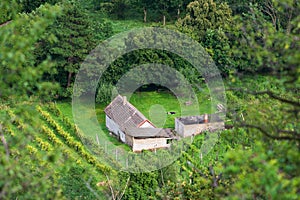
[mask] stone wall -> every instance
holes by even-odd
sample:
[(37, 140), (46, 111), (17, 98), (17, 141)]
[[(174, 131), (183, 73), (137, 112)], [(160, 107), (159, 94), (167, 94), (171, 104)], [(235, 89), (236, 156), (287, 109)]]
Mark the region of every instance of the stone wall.
[(184, 132), (183, 137), (188, 137), (190, 136), (199, 134), (206, 131), (213, 132), (211, 131), (221, 130), (225, 128), (224, 122), (213, 122), (213, 123), (195, 124), (189, 125), (185, 125), (184, 128)]
[(194, 124), (184, 125), (180, 120), (176, 119), (175, 120), (175, 130), (180, 136), (184, 137), (188, 137), (190, 136), (199, 134), (203, 132), (208, 131), (213, 132), (211, 131), (221, 130), (225, 128), (224, 122), (216, 122), (208, 123)]

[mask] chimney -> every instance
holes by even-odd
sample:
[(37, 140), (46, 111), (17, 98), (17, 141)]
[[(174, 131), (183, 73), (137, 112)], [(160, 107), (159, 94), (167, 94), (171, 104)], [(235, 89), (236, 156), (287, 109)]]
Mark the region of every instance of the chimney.
[(204, 123), (208, 123), (208, 114), (204, 114)]
[(123, 105), (126, 105), (127, 100), (126, 96), (123, 96)]

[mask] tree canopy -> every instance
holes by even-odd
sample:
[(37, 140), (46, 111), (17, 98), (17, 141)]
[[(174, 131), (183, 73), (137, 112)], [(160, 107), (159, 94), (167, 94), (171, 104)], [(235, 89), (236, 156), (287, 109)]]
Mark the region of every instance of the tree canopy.
[[(300, 192), (300, 159), (300, 115), (300, 53), (300, 3), (296, 0), (265, 0), (238, 1), (204, 0), (189, 1), (181, 0), (156, 1), (130, 0), (98, 1), (66, 0), (14, 1), (2, 0), (0, 6), (0, 199), (93, 199), (97, 198), (128, 199), (298, 199)], [(116, 166), (115, 158), (108, 156), (109, 147), (100, 145), (97, 139), (85, 136), (73, 121), (70, 99), (73, 91), (74, 80), (82, 63), (88, 55), (98, 44), (121, 30), (128, 30), (134, 23), (134, 27), (156, 26), (182, 32), (200, 43), (214, 61), (221, 72), (226, 90), (227, 106), (226, 129), (217, 133), (218, 140), (215, 146), (206, 156), (202, 156), (201, 148), (211, 133), (206, 132), (194, 137), (192, 142), (171, 165), (153, 172), (141, 173), (117, 172), (109, 166)], [(108, 66), (98, 84), (95, 109), (99, 123), (105, 129), (105, 115), (103, 111), (111, 99), (113, 90), (120, 79), (130, 71), (138, 66), (155, 63), (159, 66), (166, 65), (180, 73), (187, 80), (206, 106), (212, 101), (204, 88), (205, 80), (191, 64), (179, 56), (165, 50), (153, 49), (140, 49), (128, 53), (118, 58)], [(178, 78), (160, 68), (142, 77), (143, 68), (137, 70), (130, 78), (141, 81), (155, 77), (163, 82), (170, 82)], [(147, 37), (138, 39), (130, 34), (122, 44), (126, 47), (139, 46), (144, 42), (154, 42)], [(154, 84), (145, 86), (149, 91), (137, 90), (136, 98), (152, 92), (163, 96), (164, 92), (171, 93)], [(118, 147), (126, 149), (123, 144), (113, 137), (106, 131), (104, 136), (110, 138)], [(94, 79), (96, 69), (92, 62), (87, 68)], [(113, 50), (102, 53), (107, 57), (112, 55)], [(83, 145), (83, 141), (91, 146), (89, 150)], [(186, 44), (182, 41), (177, 45), (184, 48)], [(149, 152), (145, 151), (147, 158), (152, 159)], [(81, 116), (88, 119), (92, 113)]]

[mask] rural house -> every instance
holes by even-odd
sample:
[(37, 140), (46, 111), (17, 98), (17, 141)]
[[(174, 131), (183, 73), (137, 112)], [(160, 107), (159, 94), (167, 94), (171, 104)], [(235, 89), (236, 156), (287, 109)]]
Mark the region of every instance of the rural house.
[(165, 129), (157, 128), (138, 110), (130, 103), (127, 100), (125, 96), (118, 95), (105, 109), (104, 111), (106, 114), (106, 126), (110, 132), (112, 132), (116, 136), (123, 142), (131, 146), (133, 151), (136, 152), (144, 150), (150, 150), (160, 148), (164, 148), (169, 147), (168, 141), (174, 138), (173, 132), (169, 129)]
[(175, 121), (175, 130), (180, 136), (185, 137), (193, 136), (201, 133), (207, 131), (211, 132), (224, 129), (225, 125), (224, 126), (224, 121), (219, 118), (218, 115), (214, 114), (210, 115), (206, 114), (198, 116), (191, 116), (176, 118)]

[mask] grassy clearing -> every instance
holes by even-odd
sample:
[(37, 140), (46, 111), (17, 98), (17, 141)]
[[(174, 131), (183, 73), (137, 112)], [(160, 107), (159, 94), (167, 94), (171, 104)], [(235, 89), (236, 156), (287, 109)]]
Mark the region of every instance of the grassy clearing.
[[(137, 92), (132, 95), (130, 99), (130, 102), (158, 127), (163, 128), (175, 128), (175, 118), (180, 116), (193, 115), (201, 113), (209, 113), (210, 109), (210, 103), (206, 94), (206, 92), (198, 93), (197, 96), (199, 104), (193, 104), (188, 106), (184, 105), (185, 106), (180, 106), (178, 99), (171, 93), (165, 92), (152, 91), (150, 92)], [(174, 115), (167, 114), (167, 112), (175, 112)]]
[[(110, 135), (110, 134), (106, 127), (105, 122), (105, 115), (104, 110), (107, 105), (105, 104), (99, 104), (101, 105), (96, 105), (96, 111), (98, 118), (99, 125), (103, 132), (99, 132), (100, 136), (100, 140), (101, 138), (103, 140), (105, 137), (105, 140), (110, 142), (117, 146), (127, 150), (130, 151), (130, 147), (127, 145), (123, 143), (119, 142), (120, 141), (116, 138)], [(70, 121), (74, 122), (73, 119), (72, 107), (72, 103), (68, 101), (64, 101), (60, 102), (57, 102), (57, 106), (61, 111), (64, 115), (70, 119)]]
[[(185, 115), (189, 113), (195, 114), (195, 113), (199, 114), (210, 113), (211, 106), (210, 104), (208, 91), (206, 90), (201, 93), (198, 93), (197, 96), (199, 104), (195, 104), (181, 108), (177, 98), (171, 93), (167, 92), (150, 91), (148, 92), (135, 92), (128, 100), (151, 121), (158, 127), (163, 128), (174, 128), (175, 124), (175, 118)], [(102, 104), (96, 106), (96, 111), (98, 118), (99, 123), (101, 127), (105, 127), (105, 122), (105, 115), (104, 110), (107, 105)], [(170, 116), (167, 112), (175, 112), (175, 114)], [(185, 113), (184, 115), (182, 112), (182, 108)], [(104, 131), (107, 131), (106, 127)]]
[[(131, 97), (128, 96), (128, 100), (159, 128), (170, 128), (174, 129), (175, 125), (175, 118), (177, 117), (189, 115), (189, 113), (197, 114), (210, 113), (211, 110), (208, 89), (203, 89), (202, 92), (197, 93), (198, 103), (188, 106), (180, 106), (178, 99), (170, 92), (166, 91), (159, 91), (137, 92), (133, 93)], [(98, 125), (92, 124), (86, 128), (90, 130), (85, 130), (85, 134), (92, 133), (97, 133), (101, 141), (100, 142), (109, 153), (112, 147), (108, 143), (112, 143), (115, 147), (123, 149), (127, 151), (131, 151), (131, 148), (127, 145), (121, 142), (116, 138), (111, 135), (107, 129), (105, 123), (105, 115), (104, 110), (107, 104), (97, 104), (95, 107), (98, 121)], [(65, 102), (57, 102), (57, 106), (65, 116), (67, 116), (73, 122), (72, 107), (71, 102), (63, 101)], [(167, 112), (175, 112), (175, 115), (168, 115)], [(94, 130), (99, 125), (102, 131)], [(185, 110), (183, 114), (182, 109)], [(83, 118), (86, 116), (82, 116)]]
[[(160, 22), (154, 22), (144, 23), (142, 18), (140, 19), (131, 19), (119, 20), (110, 18), (102, 13), (100, 12), (90, 12), (89, 15), (90, 18), (95, 21), (99, 21), (99, 19), (103, 20), (105, 22), (111, 23), (113, 34), (117, 34), (119, 33), (128, 31), (132, 29), (146, 27), (155, 27), (162, 26), (162, 23)], [(172, 28), (174, 25), (175, 24), (170, 22), (165, 26), (168, 28)]]
[(117, 20), (105, 19), (105, 21), (110, 22), (112, 24), (113, 32), (115, 33), (119, 33), (131, 30), (131, 29), (144, 27), (151, 26), (151, 24), (146, 24), (141, 21), (131, 20)]
[[(155, 22), (145, 23), (141, 20), (116, 20), (105, 18), (104, 20), (111, 23), (112, 25), (113, 31), (115, 34), (123, 32), (128, 31), (135, 28), (150, 27), (163, 27), (161, 22)], [(165, 27), (165, 28), (174, 29), (174, 24), (172, 23), (167, 23)]]
[(103, 13), (99, 12), (91, 12), (90, 11), (89, 16), (92, 20), (99, 21), (99, 19), (103, 20), (106, 22), (107, 22), (111, 23), (114, 35), (115, 34), (122, 32), (127, 31), (134, 28), (138, 28), (148, 26), (152, 26), (156, 24), (149, 23), (145, 23), (141, 20), (120, 20), (112, 19), (103, 15)]
[[(147, 92), (135, 92), (128, 100), (158, 127), (162, 128), (174, 128), (175, 124), (175, 118), (182, 116), (182, 111), (178, 100), (172, 93), (164, 91), (149, 91)], [(104, 110), (107, 104), (96, 104), (96, 111), (98, 119), (99, 124), (104, 132), (99, 133), (102, 139), (104, 138), (114, 144), (114, 145), (130, 151), (130, 148), (126, 145), (122, 143), (116, 138), (110, 135), (106, 127), (105, 122), (105, 115)], [(197, 94), (199, 104), (195, 104), (188, 106), (183, 106), (187, 113), (195, 113), (201, 114), (206, 113), (210, 113), (211, 107), (210, 103), (208, 90), (203, 90), (202, 92)], [(72, 107), (71, 102), (58, 102), (57, 105), (60, 110), (71, 120), (73, 120), (72, 111)], [(168, 115), (167, 112), (175, 112), (175, 115)]]

